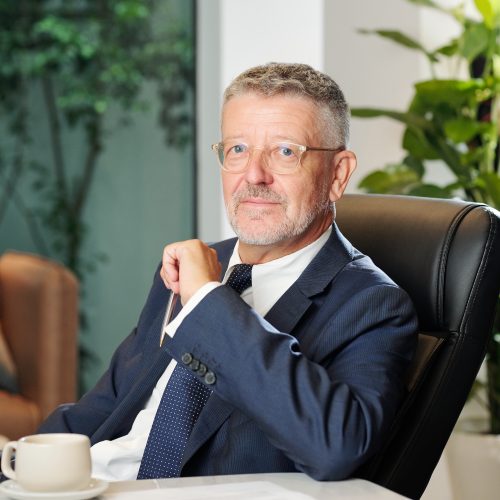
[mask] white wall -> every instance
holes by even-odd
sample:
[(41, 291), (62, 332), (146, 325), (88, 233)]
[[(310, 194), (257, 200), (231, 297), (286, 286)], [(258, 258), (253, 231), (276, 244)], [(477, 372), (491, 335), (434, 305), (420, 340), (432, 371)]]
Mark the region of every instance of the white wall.
[[(204, 182), (200, 186), (199, 209), (199, 234), (202, 239), (212, 241), (234, 235), (226, 220), (219, 183), (214, 188), (214, 179), (218, 174), (216, 161), (209, 149), (210, 144), (219, 140), (218, 114), (213, 113), (214, 108), (219, 108), (223, 91), (233, 78), (249, 67), (272, 61), (308, 63), (320, 70), (324, 69), (324, 35), (323, 30), (324, 0), (222, 0), (216, 1), (198, 0), (199, 40), (198, 64), (199, 76), (198, 104), (200, 116), (199, 127), (198, 166), (199, 176)], [(217, 94), (207, 95), (207, 86), (212, 90), (218, 89)]]
[[(398, 109), (404, 109), (408, 104), (412, 94), (412, 84), (420, 78), (419, 54), (409, 51), (377, 36), (360, 34), (358, 29), (393, 29), (403, 31), (414, 37), (419, 36), (419, 15), (420, 9), (402, 0), (385, 0), (374, 2), (368, 2), (364, 0), (344, 0), (332, 2), (325, 1), (325, 71), (339, 83), (351, 107), (365, 106)], [(396, 161), (402, 158), (403, 153), (400, 147), (400, 140), (403, 128), (400, 124), (385, 118), (375, 119), (353, 119), (351, 123), (351, 147), (358, 155), (358, 167), (351, 180), (348, 191), (354, 191), (361, 178), (370, 171), (390, 161)]]
[(216, 241), (221, 239), (221, 229), (222, 221), (220, 213), (220, 204), (221, 194), (219, 178), (219, 170), (210, 148), (211, 144), (217, 142), (219, 137), (218, 126), (221, 94), (220, 71), (221, 60), (220, 53), (220, 24), (219, 1), (198, 0), (197, 7), (197, 80), (196, 84), (197, 100), (197, 137), (198, 187), (198, 236), (205, 241)]

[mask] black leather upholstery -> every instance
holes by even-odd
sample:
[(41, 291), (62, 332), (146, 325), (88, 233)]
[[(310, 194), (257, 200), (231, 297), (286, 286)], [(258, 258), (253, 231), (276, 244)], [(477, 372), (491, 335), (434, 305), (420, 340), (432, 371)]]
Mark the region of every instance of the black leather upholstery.
[(359, 474), (364, 477), (410, 498), (419, 498), (425, 489), (463, 406), (484, 356), (491, 329), (500, 287), (500, 221), (498, 212), (484, 205), (460, 201), (386, 195), (346, 195), (337, 204), (337, 221), (343, 233), (360, 250), (368, 255), (412, 297), (419, 317), (421, 337), (419, 341), (421, 349), (409, 375), (411, 389), (393, 427), (392, 434), (384, 448)]

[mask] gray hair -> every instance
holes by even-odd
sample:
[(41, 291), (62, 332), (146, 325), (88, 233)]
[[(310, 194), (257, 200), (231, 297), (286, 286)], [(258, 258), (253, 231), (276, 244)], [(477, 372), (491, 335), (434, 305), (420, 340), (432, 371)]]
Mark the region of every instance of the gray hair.
[(305, 64), (293, 63), (277, 63), (273, 62), (248, 69), (236, 77), (225, 90), (223, 98), (223, 106), (232, 98), (249, 93), (253, 93), (268, 97), (283, 95), (307, 98), (316, 105), (321, 123), (319, 129), (323, 131), (325, 141), (333, 141), (332, 147), (346, 147), (349, 139), (349, 121), (350, 111), (342, 91), (335, 81), (327, 75)]

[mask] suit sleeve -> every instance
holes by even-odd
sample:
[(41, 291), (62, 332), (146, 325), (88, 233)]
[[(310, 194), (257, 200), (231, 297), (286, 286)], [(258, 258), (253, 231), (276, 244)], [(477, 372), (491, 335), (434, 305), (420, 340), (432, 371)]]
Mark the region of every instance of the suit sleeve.
[(154, 281), (136, 328), (126, 337), (114, 353), (109, 366), (94, 388), (84, 395), (77, 403), (61, 405), (42, 423), (37, 431), (42, 433), (55, 432), (64, 432), (81, 433), (91, 437), (115, 409), (120, 402), (129, 392), (139, 373), (149, 361), (148, 354), (156, 348), (159, 337), (152, 331), (152, 325), (157, 317), (164, 309), (168, 296), (168, 291), (164, 286), (157, 269), (155, 274)]
[(116, 405), (119, 396), (116, 382), (123, 378), (125, 367), (129, 365), (128, 353), (136, 335), (136, 329), (126, 338), (115, 352), (113, 356), (108, 369), (100, 379), (95, 387), (81, 398), (77, 403), (62, 404), (39, 426), (38, 433), (67, 432), (84, 434), (90, 437), (112, 412)]
[(217, 395), (253, 419), (272, 443), (289, 457), (298, 469), (319, 480), (338, 480), (349, 476), (377, 450), (395, 415), (404, 393), (403, 377), (416, 345), (416, 321), (412, 305), (404, 292), (396, 286), (387, 284), (365, 287), (341, 299), (332, 294), (321, 305), (321, 315), (313, 308), (303, 319), (297, 337), (277, 330), (245, 304), (235, 292), (227, 287), (220, 287), (210, 293), (185, 319), (167, 346), (170, 354), (180, 362), (183, 354), (188, 352), (205, 364), (215, 375), (215, 382), (210, 386)]

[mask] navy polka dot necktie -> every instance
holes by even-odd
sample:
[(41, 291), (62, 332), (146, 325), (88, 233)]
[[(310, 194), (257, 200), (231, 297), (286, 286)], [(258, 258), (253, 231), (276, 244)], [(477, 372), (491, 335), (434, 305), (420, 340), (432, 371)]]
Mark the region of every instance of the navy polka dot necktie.
[(240, 294), (246, 289), (252, 285), (252, 279), (251, 274), (253, 266), (248, 264), (238, 264), (234, 266), (234, 267), (226, 283), (226, 285), (232, 288)]
[[(175, 368), (165, 389), (155, 416), (138, 472), (137, 479), (150, 479), (180, 476), (182, 459), (189, 436), (202, 409), (208, 400), (211, 390), (198, 380), (192, 372), (178, 363)], [(252, 266), (247, 264), (238, 264), (234, 268), (226, 284), (241, 294), (245, 289), (251, 286), (251, 272)]]

